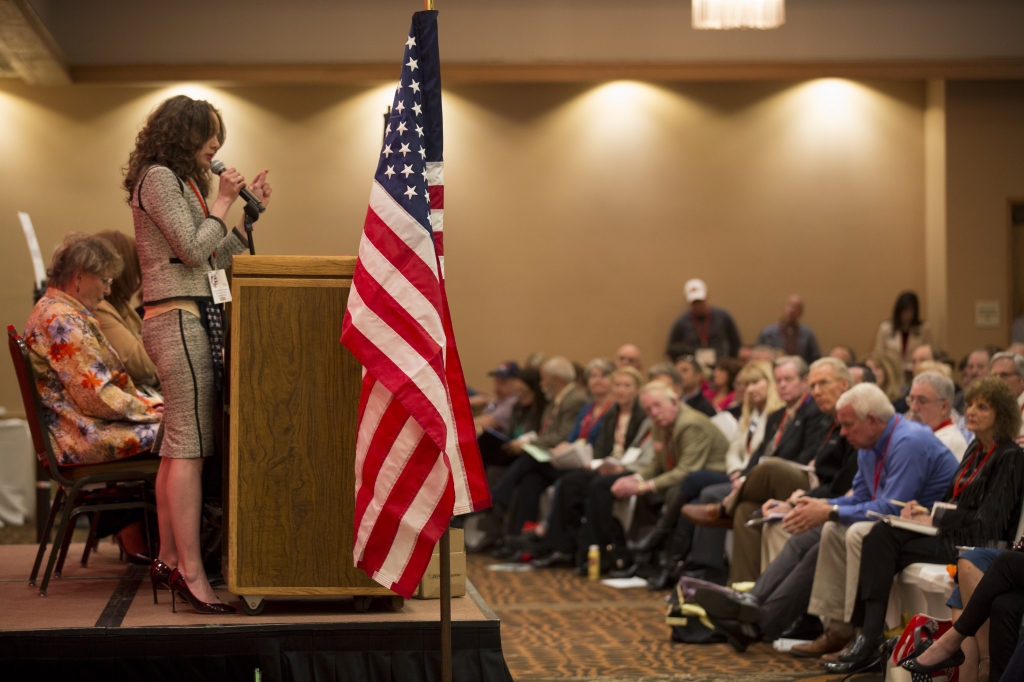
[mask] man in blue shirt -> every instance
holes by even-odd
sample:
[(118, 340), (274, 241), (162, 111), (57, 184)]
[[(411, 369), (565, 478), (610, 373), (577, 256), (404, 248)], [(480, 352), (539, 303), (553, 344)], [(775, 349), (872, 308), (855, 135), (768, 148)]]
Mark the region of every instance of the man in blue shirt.
[[(730, 642), (740, 648), (762, 635), (778, 635), (780, 623), (771, 621), (801, 613), (810, 600), (813, 614), (832, 618), (829, 629), (815, 641), (795, 649), (794, 655), (821, 656), (839, 652), (853, 636), (846, 611), (846, 593), (855, 597), (860, 555), (860, 542), (871, 524), (857, 525), (868, 520), (867, 511), (896, 515), (899, 510), (890, 500), (906, 501), (915, 499), (925, 506), (941, 499), (958, 465), (954, 456), (926, 427), (895, 414), (892, 405), (881, 390), (873, 384), (861, 384), (845, 392), (837, 403), (837, 420), (847, 441), (858, 449), (858, 468), (850, 495), (831, 499), (800, 497), (792, 508), (784, 503), (774, 506), (772, 512), (784, 511), (783, 529), (793, 534), (782, 553), (759, 578), (753, 591), (754, 600), (720, 592), (716, 595), (698, 592), (697, 599), (715, 623), (730, 635)], [(848, 574), (853, 582), (851, 593), (848, 587)], [(808, 588), (813, 573), (813, 591)]]

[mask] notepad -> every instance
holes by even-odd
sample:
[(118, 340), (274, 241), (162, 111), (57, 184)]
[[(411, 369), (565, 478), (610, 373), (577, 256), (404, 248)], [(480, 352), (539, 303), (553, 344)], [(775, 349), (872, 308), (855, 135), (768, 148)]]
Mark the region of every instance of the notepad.
[(874, 518), (893, 527), (929, 536), (936, 536), (938, 533), (938, 528), (892, 515), (881, 514), (873, 511), (869, 511), (865, 514), (870, 518)]

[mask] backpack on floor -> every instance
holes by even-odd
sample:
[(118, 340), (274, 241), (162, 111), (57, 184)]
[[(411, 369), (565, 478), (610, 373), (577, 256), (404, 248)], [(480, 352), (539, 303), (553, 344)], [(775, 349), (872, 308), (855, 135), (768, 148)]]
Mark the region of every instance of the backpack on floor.
[(671, 628), (671, 641), (675, 642), (693, 644), (702, 644), (721, 643), (726, 641), (724, 634), (718, 632), (707, 617), (703, 608), (696, 604), (685, 603), (681, 589), (677, 586), (669, 600), (665, 621)]

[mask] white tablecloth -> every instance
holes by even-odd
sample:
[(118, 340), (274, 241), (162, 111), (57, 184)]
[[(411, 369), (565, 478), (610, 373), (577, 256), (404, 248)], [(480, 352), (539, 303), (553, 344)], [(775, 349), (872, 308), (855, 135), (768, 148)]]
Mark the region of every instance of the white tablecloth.
[(28, 421), (21, 419), (0, 419), (0, 527), (6, 524), (21, 525), (34, 518), (35, 498), (35, 458)]

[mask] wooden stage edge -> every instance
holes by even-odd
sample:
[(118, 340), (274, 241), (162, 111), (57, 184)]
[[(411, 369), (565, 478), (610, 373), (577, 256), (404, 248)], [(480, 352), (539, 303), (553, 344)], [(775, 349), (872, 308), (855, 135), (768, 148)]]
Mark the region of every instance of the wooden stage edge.
[[(36, 547), (31, 545), (0, 545), (0, 660), (27, 675), (73, 671), (76, 678), (92, 679), (162, 679), (159, 668), (186, 669), (205, 679), (254, 680), (254, 669), (259, 668), (263, 681), (334, 679), (317, 673), (324, 665), (353, 673), (352, 679), (377, 679), (373, 670), (402, 668), (404, 679), (432, 679), (434, 660), (440, 661), (440, 606), (438, 600), (406, 600), (403, 608), (395, 612), (382, 601), (365, 613), (356, 613), (352, 599), (269, 600), (260, 616), (245, 615), (235, 595), (219, 590), (221, 599), (240, 608), (237, 615), (201, 616), (179, 602), (177, 613), (172, 613), (169, 592), (159, 591), (159, 604), (155, 605), (146, 567), (127, 565), (117, 560), (117, 547), (103, 542), (86, 569), (78, 564), (83, 545), (71, 545), (63, 577), (52, 581), (46, 598), (27, 583)], [(453, 654), (460, 679), (511, 680), (501, 650), (500, 621), (472, 586), (467, 584), (467, 596), (452, 600)]]

